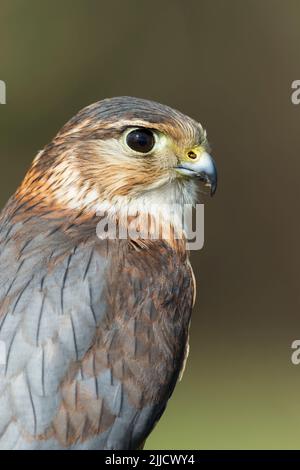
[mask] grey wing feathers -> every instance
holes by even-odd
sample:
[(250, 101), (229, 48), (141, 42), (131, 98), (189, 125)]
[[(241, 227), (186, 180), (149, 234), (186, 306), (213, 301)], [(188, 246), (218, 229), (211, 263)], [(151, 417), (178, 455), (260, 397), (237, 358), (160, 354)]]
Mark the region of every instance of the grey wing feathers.
[(51, 246), (45, 251), (41, 250), (37, 241), (34, 248), (29, 244), (19, 247), (13, 239), (4, 237), (1, 247), (0, 260), (1, 267), (0, 280), (0, 340), (6, 349), (6, 362), (0, 366), (0, 449), (17, 449), (104, 448), (121, 449), (139, 445), (145, 436), (145, 430), (152, 428), (154, 415), (159, 412), (159, 407), (151, 405), (138, 409), (128, 401), (121, 382), (113, 377), (111, 369), (103, 367), (95, 369), (95, 353), (88, 353), (95, 344), (96, 332), (100, 327), (106, 312), (105, 289), (105, 272), (108, 261), (91, 245), (81, 245), (56, 252)]

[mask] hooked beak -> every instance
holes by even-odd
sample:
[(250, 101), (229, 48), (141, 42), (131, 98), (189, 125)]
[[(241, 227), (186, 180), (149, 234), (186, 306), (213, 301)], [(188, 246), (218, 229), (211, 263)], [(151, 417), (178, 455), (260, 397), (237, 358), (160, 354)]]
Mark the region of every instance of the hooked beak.
[(217, 187), (217, 171), (215, 163), (213, 159), (207, 152), (203, 152), (198, 160), (194, 162), (193, 161), (180, 163), (175, 169), (182, 175), (199, 178), (202, 181), (210, 188), (210, 195), (213, 196), (216, 191)]

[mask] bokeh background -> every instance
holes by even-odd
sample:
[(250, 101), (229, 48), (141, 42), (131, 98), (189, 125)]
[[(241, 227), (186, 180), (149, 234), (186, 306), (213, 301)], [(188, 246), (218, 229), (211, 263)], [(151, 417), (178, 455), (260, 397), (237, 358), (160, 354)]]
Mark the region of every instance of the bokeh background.
[(300, 0), (150, 0), (103, 1), (97, 0), (0, 0), (0, 79), (7, 83), (7, 105), (0, 105), (0, 201), (2, 206), (19, 183), (33, 157), (53, 136), (67, 119), (84, 106), (105, 97), (120, 95), (131, 95), (153, 99), (175, 107), (199, 120), (206, 127), (219, 170), (220, 182), (216, 197), (207, 203), (205, 210), (205, 248), (191, 256), (199, 288), (191, 329), (191, 353), (184, 378), (177, 387), (166, 412), (147, 442), (147, 449), (219, 449), (300, 448), (300, 367), (291, 363), (291, 342), (300, 338), (300, 252), (299, 248), (300, 228), (299, 202), (300, 192), (300, 107), (291, 103), (291, 82), (300, 78)]

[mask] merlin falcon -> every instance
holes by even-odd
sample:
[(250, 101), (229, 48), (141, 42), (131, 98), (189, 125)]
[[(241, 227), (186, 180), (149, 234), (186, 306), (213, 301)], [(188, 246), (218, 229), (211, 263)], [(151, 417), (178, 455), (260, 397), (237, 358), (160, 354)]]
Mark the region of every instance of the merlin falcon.
[[(129, 97), (118, 97), (101, 101), (84, 108), (64, 126), (50, 144), (38, 153), (20, 186), (2, 211), (0, 221), (0, 343), (5, 349), (5, 359), (0, 366), (0, 449), (28, 450), (67, 449), (140, 449), (163, 412), (185, 365), (188, 349), (188, 335), (195, 290), (185, 235), (174, 212), (165, 210), (165, 206), (176, 207), (197, 203), (200, 192), (215, 193), (217, 181), (216, 167), (209, 153), (206, 133), (200, 124), (176, 110), (152, 101)], [(107, 236), (107, 232), (100, 233), (103, 213), (119, 230), (132, 222), (136, 213), (140, 215), (137, 230), (138, 236)], [(170, 224), (169, 237), (151, 237), (153, 230)]]

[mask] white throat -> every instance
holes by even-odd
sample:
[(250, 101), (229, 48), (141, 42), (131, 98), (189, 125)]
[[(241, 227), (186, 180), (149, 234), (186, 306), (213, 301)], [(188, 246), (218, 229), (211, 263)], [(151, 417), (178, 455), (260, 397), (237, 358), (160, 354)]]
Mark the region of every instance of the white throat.
[(121, 196), (115, 197), (113, 201), (108, 201), (98, 202), (95, 207), (97, 215), (102, 216), (107, 214), (113, 219), (117, 218), (124, 221), (131, 217), (139, 216), (144, 225), (149, 218), (153, 221), (156, 227), (163, 227), (163, 238), (168, 238), (170, 234), (170, 230), (174, 229), (175, 233), (180, 236), (185, 233), (185, 211), (189, 211), (195, 205), (197, 198), (197, 192), (196, 185), (190, 182), (185, 185), (179, 184), (176, 180), (166, 185), (146, 192), (140, 196), (132, 198), (125, 196)]

